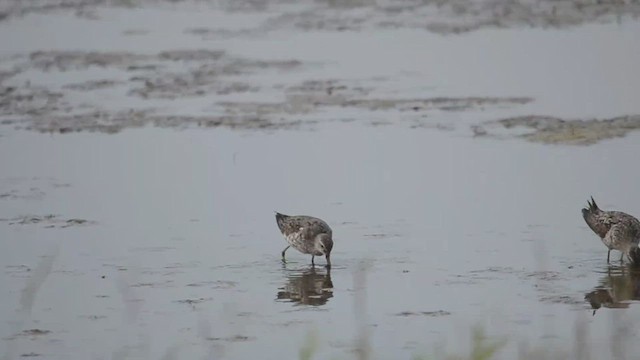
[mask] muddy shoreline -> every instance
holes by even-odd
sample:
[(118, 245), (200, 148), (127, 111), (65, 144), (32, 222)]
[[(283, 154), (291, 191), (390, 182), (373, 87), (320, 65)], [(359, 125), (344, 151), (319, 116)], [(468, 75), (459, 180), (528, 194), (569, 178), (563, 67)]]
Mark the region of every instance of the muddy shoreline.
[[(509, 136), (545, 144), (590, 145), (605, 139), (620, 137), (639, 128), (638, 115), (627, 113), (601, 119), (552, 116), (547, 112), (536, 113), (537, 99), (522, 92), (500, 97), (475, 95), (414, 97), (405, 95), (381, 96), (387, 82), (395, 80), (326, 78), (302, 75), (320, 69), (327, 64), (292, 58), (270, 60), (238, 55), (225, 48), (186, 47), (149, 54), (127, 51), (42, 50), (2, 57), (0, 61), (0, 125), (46, 133), (100, 132), (109, 133), (150, 125), (171, 128), (200, 127), (248, 130), (313, 129), (326, 123), (357, 121), (369, 126), (390, 125), (451, 130), (461, 126), (473, 137), (503, 138), (497, 134), (518, 127), (533, 129), (533, 134)], [(454, 35), (488, 27), (507, 28), (521, 27), (536, 28), (575, 26), (583, 23), (631, 21), (640, 13), (640, 5), (634, 3), (590, 4), (574, 1), (548, 2), (544, 1), (490, 2), (482, 5), (471, 2), (407, 2), (395, 5), (373, 5), (365, 1), (314, 1), (296, 6), (286, 1), (251, 1), (212, 3), (194, 1), (181, 4), (181, 8), (210, 10), (222, 14), (259, 14), (263, 20), (239, 30), (220, 31), (185, 27), (181, 36), (194, 36), (208, 42), (240, 37), (248, 39), (292, 28), (310, 31), (349, 32), (409, 28)], [(166, 8), (170, 3), (152, 5), (144, 0), (105, 5), (102, 1), (47, 2), (37, 5), (5, 0), (2, 4), (4, 24), (30, 16), (56, 16), (71, 12), (85, 21), (101, 23), (101, 12)], [(467, 117), (511, 108), (514, 114), (528, 112), (527, 116), (499, 116), (467, 126), (440, 119), (442, 112), (451, 117)], [(203, 104), (199, 110), (166, 110), (177, 101)], [(155, 36), (144, 29), (126, 29), (122, 34), (123, 39)], [(267, 76), (304, 79), (263, 82), (251, 80)], [(358, 116), (325, 116), (336, 109), (348, 114), (360, 112)], [(102, 97), (121, 99), (116, 106), (102, 103)], [(55, 84), (37, 81), (43, 77), (56, 79)], [(253, 100), (265, 95), (274, 100), (266, 101)]]
[[(542, 27), (570, 27), (586, 23), (620, 21), (627, 18), (636, 19), (640, 16), (640, 5), (636, 2), (595, 2), (580, 0), (564, 0), (560, 1), (532, 0), (472, 2), (461, 0), (448, 1), (432, 0), (418, 0), (389, 3), (366, 0), (308, 0), (300, 2), (292, 2), (288, 0), (242, 0), (217, 2), (192, 0), (179, 2), (181, 7), (194, 8), (213, 8), (231, 12), (282, 12), (255, 27), (254, 33), (289, 28), (306, 30), (357, 31), (373, 28), (418, 28), (442, 34), (456, 34), (486, 28)], [(74, 0), (70, 1), (48, 0), (37, 3), (14, 0), (0, 1), (0, 22), (32, 14), (45, 14), (67, 12), (79, 17), (94, 19), (98, 17), (95, 11), (106, 6), (124, 9), (132, 9), (153, 6), (172, 6), (173, 1), (124, 0), (112, 2), (101, 0)], [(224, 32), (216, 29), (196, 28), (191, 31), (196, 34), (207, 34)]]

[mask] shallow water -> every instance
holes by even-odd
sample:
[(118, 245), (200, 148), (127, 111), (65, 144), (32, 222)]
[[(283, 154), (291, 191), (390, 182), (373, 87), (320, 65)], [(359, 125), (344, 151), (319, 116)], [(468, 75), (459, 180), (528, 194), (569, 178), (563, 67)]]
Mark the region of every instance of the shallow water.
[[(633, 306), (603, 306), (594, 316), (585, 295), (620, 278), (607, 276), (606, 249), (581, 220), (580, 208), (591, 194), (604, 206), (638, 212), (626, 190), (632, 188), (638, 171), (607, 160), (630, 161), (640, 147), (637, 136), (585, 148), (550, 147), (514, 141), (493, 141), (452, 137), (446, 132), (344, 126), (339, 134), (331, 130), (308, 133), (282, 131), (271, 135), (225, 131), (140, 129), (113, 136), (85, 134), (50, 136), (19, 132), (7, 133), (0, 143), (2, 168), (15, 179), (3, 180), (3, 192), (14, 188), (19, 195), (38, 187), (44, 194), (41, 199), (3, 199), (0, 218), (53, 214), (62, 219), (81, 218), (97, 223), (48, 228), (47, 221), (33, 224), (0, 223), (5, 252), (1, 255), (3, 287), (9, 289), (2, 301), (2, 338), (13, 354), (36, 352), (51, 358), (87, 358), (129, 349), (131, 355), (156, 358), (175, 345), (180, 357), (193, 357), (208, 351), (234, 359), (268, 353), (269, 357), (295, 358), (308, 332), (318, 331), (321, 358), (348, 354), (358, 333), (354, 307), (365, 307), (370, 340), (376, 359), (420, 352), (446, 340), (457, 351), (462, 346), (454, 339), (467, 336), (468, 328), (479, 321), (493, 334), (536, 341), (548, 337), (560, 344), (572, 339), (575, 318), (587, 320), (594, 337), (608, 332), (613, 307), (623, 307), (631, 319), (638, 314)], [(278, 258), (285, 243), (275, 224), (273, 210), (294, 214), (307, 213), (327, 219), (337, 237), (330, 274), (321, 266), (310, 270), (310, 259), (290, 249), (286, 266)], [(20, 312), (20, 294), (42, 256), (58, 254), (37, 296), (30, 316)], [(363, 261), (367, 262), (365, 303), (353, 305), (358, 284), (353, 281)], [(50, 330), (47, 335), (11, 337), (24, 329)], [(594, 160), (601, 172), (593, 172)], [(607, 176), (615, 170), (620, 177)]]
[[(0, 353), (8, 359), (38, 355), (46, 359), (141, 358), (296, 358), (309, 340), (318, 359), (352, 358), (368, 349), (375, 359), (407, 358), (435, 352), (466, 353), (472, 327), (480, 323), (492, 339), (511, 339), (498, 358), (513, 359), (524, 343), (568, 352), (572, 357), (623, 358), (639, 350), (631, 341), (639, 315), (637, 273), (616, 262), (606, 265), (606, 249), (585, 224), (579, 211), (593, 195), (601, 207), (640, 214), (635, 195), (640, 133), (585, 146), (541, 145), (513, 137), (473, 136), (470, 126), (506, 117), (533, 114), (582, 119), (640, 113), (636, 92), (640, 54), (637, 23), (587, 25), (569, 29), (481, 30), (457, 36), (444, 36), (413, 29), (373, 29), (369, 32), (295, 31), (285, 28), (251, 34), (273, 13), (227, 14), (219, 10), (97, 9), (95, 19), (55, 13), (29, 15), (0, 22), (3, 71), (25, 59), (20, 72), (0, 83), (26, 91), (37, 87), (62, 94), (63, 102), (42, 99), (1, 108), (0, 153), (0, 287)], [(290, 248), (284, 265), (279, 256), (286, 244), (275, 223), (274, 212), (319, 216), (332, 226), (335, 238), (331, 272)], [(260, 118), (256, 125), (200, 126), (199, 120), (169, 119), (170, 115), (242, 117), (246, 113)], [(196, 36), (189, 29), (214, 26), (233, 33)], [(48, 69), (46, 62), (58, 56), (48, 51), (79, 51), (69, 58)], [(102, 66), (86, 65), (88, 52), (103, 51)], [(149, 110), (155, 121), (137, 121), (130, 108)], [(101, 110), (95, 118), (68, 119), (65, 115)], [(190, 68), (211, 70), (199, 80), (191, 78)], [(45, 66), (27, 55), (39, 50)], [(248, 83), (250, 90), (226, 92)], [(226, 54), (203, 53), (199, 50), (224, 50)], [(17, 130), (13, 126), (55, 133)], [(161, 80), (177, 74), (175, 82)]]

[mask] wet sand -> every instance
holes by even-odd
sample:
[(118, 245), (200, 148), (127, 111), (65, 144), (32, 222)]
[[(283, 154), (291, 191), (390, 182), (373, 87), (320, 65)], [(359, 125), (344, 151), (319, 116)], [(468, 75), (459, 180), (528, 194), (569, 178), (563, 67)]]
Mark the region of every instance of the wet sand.
[[(434, 353), (465, 354), (474, 325), (482, 325), (491, 340), (509, 339), (495, 359), (512, 359), (528, 346), (581, 356), (587, 350), (592, 358), (633, 358), (638, 292), (637, 273), (624, 266), (606, 265), (606, 249), (581, 218), (580, 210), (592, 194), (601, 206), (640, 215), (634, 193), (640, 169), (633, 165), (640, 150), (637, 91), (640, 46), (634, 4), (585, 6), (561, 2), (544, 17), (545, 2), (528, 6), (503, 5), (499, 23), (486, 20), (490, 11), (431, 3), (403, 8), (324, 2), (294, 4), (275, 2), (198, 3), (104, 7), (100, 3), (80, 2), (47, 7), (25, 6), (2, 7), (0, 65), (0, 230), (0, 287), (5, 289), (0, 302), (0, 356), (7, 358), (87, 359), (100, 358), (300, 358), (307, 348), (318, 358), (409, 358)], [(275, 224), (273, 211), (319, 216), (335, 230), (334, 268), (311, 267), (309, 258), (290, 249), (287, 265), (280, 262), (280, 252), (286, 245)], [(432, 11), (443, 16), (427, 18), (418, 26), (420, 15)]]

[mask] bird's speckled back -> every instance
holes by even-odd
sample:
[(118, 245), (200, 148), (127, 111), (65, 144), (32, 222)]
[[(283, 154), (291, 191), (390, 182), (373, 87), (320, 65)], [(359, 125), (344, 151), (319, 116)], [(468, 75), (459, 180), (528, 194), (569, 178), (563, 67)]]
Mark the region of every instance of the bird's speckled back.
[(332, 237), (332, 231), (328, 224), (322, 220), (314, 217), (302, 215), (296, 216), (290, 216), (278, 213), (276, 213), (276, 220), (280, 230), (284, 236), (289, 236), (295, 233), (301, 232), (300, 236), (305, 239), (312, 239), (319, 234), (325, 233)]

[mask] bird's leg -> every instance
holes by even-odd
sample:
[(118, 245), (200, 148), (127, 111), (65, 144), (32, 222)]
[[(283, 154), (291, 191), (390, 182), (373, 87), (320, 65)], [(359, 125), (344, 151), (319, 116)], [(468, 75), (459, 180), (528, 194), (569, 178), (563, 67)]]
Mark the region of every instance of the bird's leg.
[(312, 265), (316, 265), (314, 263), (314, 257), (316, 256), (312, 255)]
[(622, 263), (623, 262), (624, 252), (621, 253), (620, 262)]
[(281, 254), (282, 256), (282, 260), (283, 262), (287, 261), (285, 259), (285, 253), (288, 249), (290, 246), (290, 245), (288, 246), (283, 250)]
[(607, 262), (609, 265), (610, 261), (610, 250), (611, 252), (610, 248), (608, 251)]

